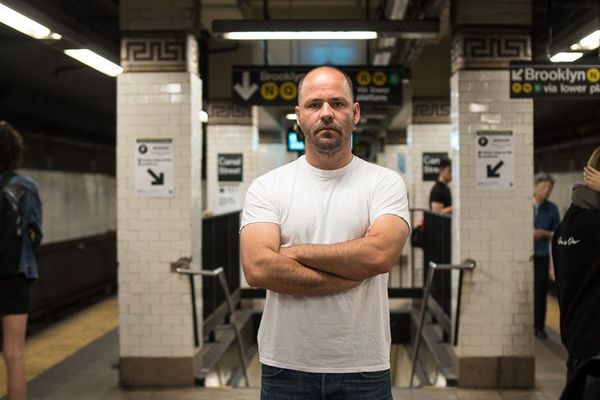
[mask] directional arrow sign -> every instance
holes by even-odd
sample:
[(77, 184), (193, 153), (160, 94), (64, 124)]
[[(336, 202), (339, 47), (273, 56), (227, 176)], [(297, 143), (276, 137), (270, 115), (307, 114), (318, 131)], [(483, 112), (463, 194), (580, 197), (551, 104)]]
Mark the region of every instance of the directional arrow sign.
[(511, 79), (514, 81), (521, 81), (523, 78), (524, 69), (514, 69), (512, 70), (511, 71)]
[(250, 71), (244, 71), (242, 75), (242, 84), (236, 83), (234, 86), (234, 90), (246, 101), (255, 93), (259, 86), (255, 83), (250, 84)]
[(515, 174), (514, 169), (515, 165), (513, 132), (501, 130), (481, 130), (476, 132), (475, 141), (475, 171), (476, 187), (480, 189), (510, 189), (514, 188), (515, 182)]
[(136, 162), (135, 165), (135, 177), (136, 195), (139, 197), (174, 197), (174, 175), (173, 166), (174, 162), (173, 139), (153, 137), (154, 138), (137, 138), (135, 145)]
[(487, 177), (490, 178), (498, 178), (501, 176), (500, 175), (497, 171), (504, 165), (504, 161), (500, 160), (493, 168), (489, 163), (487, 166)]
[(152, 176), (154, 180), (151, 183), (151, 185), (163, 185), (164, 183), (164, 173), (161, 172), (159, 175), (156, 175), (155, 172), (150, 169), (148, 169), (147, 172)]

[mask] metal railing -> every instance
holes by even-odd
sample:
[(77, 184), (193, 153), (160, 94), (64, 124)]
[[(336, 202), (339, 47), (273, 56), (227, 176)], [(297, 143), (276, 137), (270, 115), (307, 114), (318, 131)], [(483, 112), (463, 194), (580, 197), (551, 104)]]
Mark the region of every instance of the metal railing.
[(249, 380), (244, 346), (242, 340), (240, 331), (233, 317), (235, 310), (234, 303), (228, 285), (227, 279), (225, 275), (225, 271), (221, 266), (213, 270), (206, 270), (194, 271), (189, 268), (191, 260), (191, 258), (181, 258), (173, 265), (176, 273), (188, 275), (191, 287), (192, 309), (193, 315), (194, 335), (194, 339), (197, 347), (199, 344), (199, 339), (195, 292), (194, 276), (197, 276), (217, 278), (223, 292), (228, 310), (228, 314), (229, 324), (227, 324), (234, 332), (237, 344), (239, 355), (242, 365), (246, 386), (249, 386)]
[[(202, 218), (202, 266), (222, 266), (228, 283), (229, 290), (235, 300), (239, 297), (240, 279), (239, 227), (240, 211)], [(202, 291), (203, 305), (203, 318), (205, 322), (212, 320), (212, 316), (222, 314), (225, 299), (217, 281), (204, 278)]]
[[(414, 350), (412, 356), (412, 367), (409, 386), (413, 387), (413, 380), (415, 373), (423, 328), (425, 321), (425, 315), (428, 309), (432, 308), (432, 312), (437, 316), (444, 315), (435, 301), (430, 304), (430, 297), (433, 280), (436, 271), (444, 271), (459, 270), (460, 272), (458, 285), (457, 304), (456, 318), (455, 319), (454, 344), (456, 347), (458, 338), (460, 322), (460, 312), (462, 292), (463, 272), (473, 270), (476, 266), (476, 262), (471, 259), (465, 259), (462, 264), (455, 265), (451, 264), (438, 264), (433, 261), (429, 263), (429, 269), (427, 275), (425, 289), (423, 296), (419, 318), (419, 322), (415, 339)], [(451, 325), (449, 320), (442, 324), (447, 330)]]

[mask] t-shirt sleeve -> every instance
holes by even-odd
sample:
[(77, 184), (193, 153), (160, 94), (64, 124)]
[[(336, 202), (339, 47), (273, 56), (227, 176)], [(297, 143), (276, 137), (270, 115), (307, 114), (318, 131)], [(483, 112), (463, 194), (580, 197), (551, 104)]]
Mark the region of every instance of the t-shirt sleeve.
[(407, 193), (405, 185), (401, 177), (396, 173), (390, 170), (380, 181), (375, 190), (370, 216), (371, 224), (380, 216), (386, 214), (396, 215), (405, 220), (410, 230), (410, 217), (409, 213)]
[(279, 224), (280, 222), (277, 208), (272, 194), (268, 189), (267, 185), (263, 182), (255, 179), (247, 191), (245, 199), (240, 227), (240, 231), (248, 224), (260, 222), (265, 222)]
[(448, 200), (446, 194), (443, 189), (440, 185), (436, 184), (432, 187), (432, 189), (430, 193), (430, 204), (431, 202), (435, 202), (442, 203), (445, 207), (448, 202)]

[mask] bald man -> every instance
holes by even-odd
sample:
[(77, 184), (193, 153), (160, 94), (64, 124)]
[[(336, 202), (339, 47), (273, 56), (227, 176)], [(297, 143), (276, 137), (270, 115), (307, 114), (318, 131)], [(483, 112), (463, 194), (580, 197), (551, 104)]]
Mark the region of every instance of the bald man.
[(391, 170), (364, 161), (352, 155), (350, 139), (353, 129), (360, 119), (360, 106), (353, 98), (352, 82), (344, 73), (334, 67), (319, 67), (310, 71), (299, 83), (298, 105), (295, 109), (298, 123), (305, 135), (306, 155), (256, 179), (250, 187), (246, 196), (241, 226), (241, 259), (246, 279), (251, 286), (267, 289), (266, 303), (258, 335), (259, 356), (262, 367), (261, 399), (391, 399), (389, 307), (387, 293), (388, 273), (397, 261), (410, 230), (406, 189), (401, 177)]

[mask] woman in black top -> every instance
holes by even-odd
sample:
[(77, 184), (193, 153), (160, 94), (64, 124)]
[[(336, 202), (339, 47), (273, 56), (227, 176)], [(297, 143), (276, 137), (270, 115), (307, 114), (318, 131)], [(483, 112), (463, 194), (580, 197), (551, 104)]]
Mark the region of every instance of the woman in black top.
[(552, 242), (552, 253), (554, 264), (560, 311), (561, 338), (569, 354), (567, 380), (567, 389), (572, 390), (563, 394), (563, 398), (579, 398), (571, 391), (579, 385), (571, 385), (576, 369), (589, 359), (600, 354), (600, 226), (600, 190), (594, 177), (589, 173), (600, 169), (600, 147), (593, 152), (584, 173), (585, 184), (575, 184), (572, 193), (572, 203), (554, 234)]

